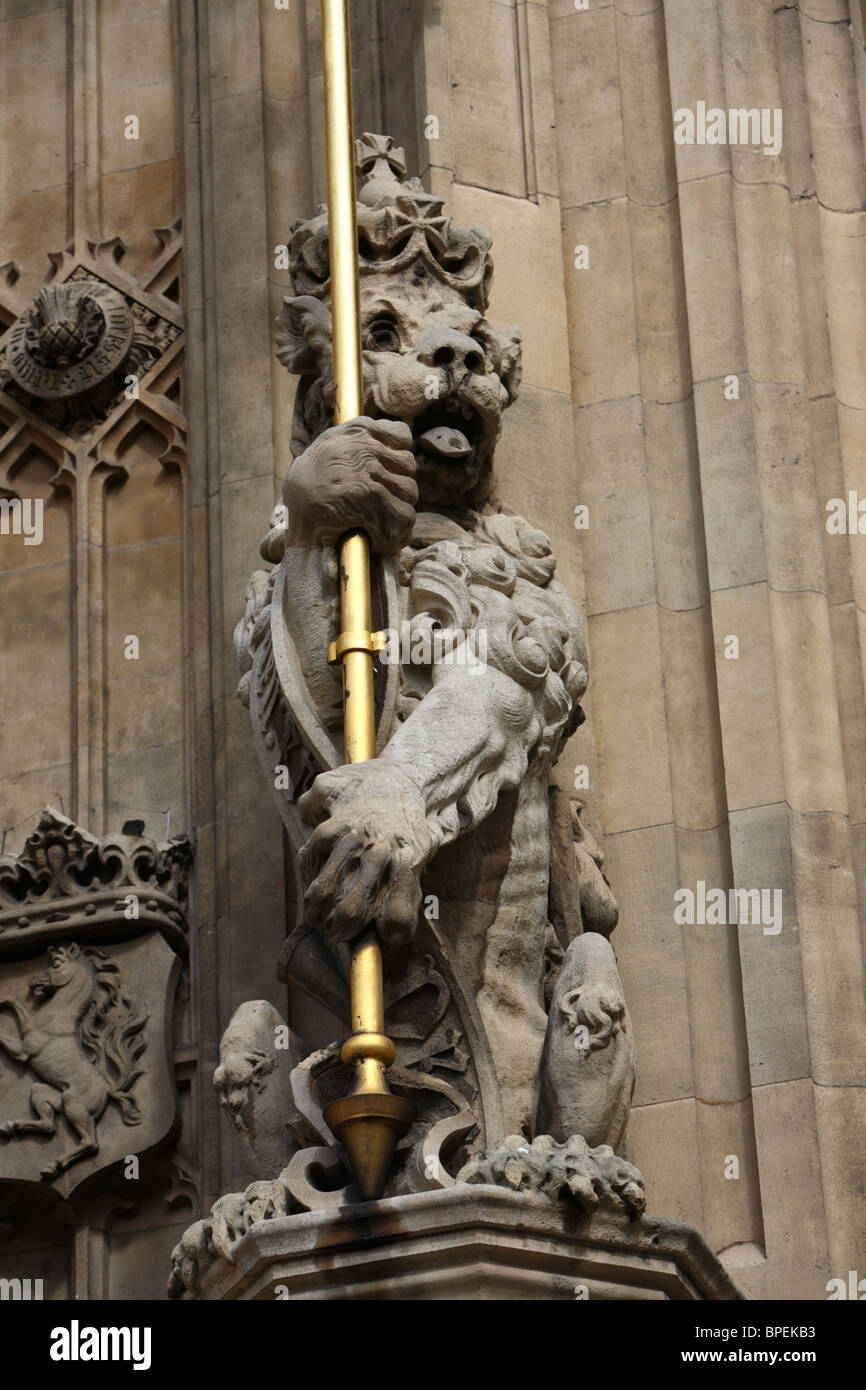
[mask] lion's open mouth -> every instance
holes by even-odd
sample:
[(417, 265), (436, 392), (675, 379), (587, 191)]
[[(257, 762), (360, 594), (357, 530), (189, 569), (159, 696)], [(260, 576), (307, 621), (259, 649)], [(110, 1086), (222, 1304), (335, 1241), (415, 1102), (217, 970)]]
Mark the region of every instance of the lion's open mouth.
[(447, 400), (436, 403), (415, 418), (412, 428), (416, 455), (422, 455), (438, 464), (469, 465), (474, 458), (478, 444), (484, 434), (484, 423), (477, 411), (467, 404), (450, 396)]

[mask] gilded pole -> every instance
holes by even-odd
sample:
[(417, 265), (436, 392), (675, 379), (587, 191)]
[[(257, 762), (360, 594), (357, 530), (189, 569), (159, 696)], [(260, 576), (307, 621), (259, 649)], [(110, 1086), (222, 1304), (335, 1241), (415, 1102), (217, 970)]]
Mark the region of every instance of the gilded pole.
[[(364, 403), (359, 281), (349, 0), (321, 0), (326, 132), (336, 425), (350, 421), (363, 413)], [(413, 1106), (389, 1092), (384, 1074), (395, 1058), (394, 1043), (385, 1036), (381, 948), (374, 928), (367, 929), (353, 942), (350, 980), (352, 1034), (343, 1045), (341, 1059), (356, 1068), (353, 1092), (325, 1109), (326, 1122), (344, 1145), (361, 1195), (366, 1201), (381, 1197), (396, 1145), (411, 1123)], [(358, 530), (345, 534), (340, 541), (341, 631), (331, 655), (343, 665), (345, 757), (352, 764), (375, 757), (375, 723), (370, 542), (365, 532)]]

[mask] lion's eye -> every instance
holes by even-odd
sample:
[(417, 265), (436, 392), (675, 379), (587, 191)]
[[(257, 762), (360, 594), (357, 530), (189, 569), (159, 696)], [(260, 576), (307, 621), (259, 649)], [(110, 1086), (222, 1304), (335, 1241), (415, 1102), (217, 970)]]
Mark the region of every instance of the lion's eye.
[(396, 323), (390, 318), (378, 318), (371, 323), (366, 331), (365, 345), (368, 350), (382, 352), (386, 351), (395, 352), (400, 351), (400, 338)]

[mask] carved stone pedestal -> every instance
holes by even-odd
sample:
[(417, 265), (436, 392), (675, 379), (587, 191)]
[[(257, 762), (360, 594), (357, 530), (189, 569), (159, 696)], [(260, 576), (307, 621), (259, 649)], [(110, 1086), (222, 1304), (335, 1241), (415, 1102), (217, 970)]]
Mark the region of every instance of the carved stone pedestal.
[(500, 1188), (460, 1186), (329, 1211), (310, 1212), (256, 1223), (232, 1250), (232, 1263), (216, 1262), (201, 1281), (199, 1297), (211, 1300), (325, 1299), (494, 1300), (506, 1299), (729, 1300), (744, 1298), (696, 1230), (676, 1222), (646, 1216), (636, 1221), (606, 1212), (589, 1219), (567, 1204), (542, 1202)]

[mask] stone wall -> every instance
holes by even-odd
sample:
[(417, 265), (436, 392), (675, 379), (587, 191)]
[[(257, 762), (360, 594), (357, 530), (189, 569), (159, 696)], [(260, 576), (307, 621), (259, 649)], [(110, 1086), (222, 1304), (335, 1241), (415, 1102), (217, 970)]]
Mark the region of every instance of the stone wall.
[[(861, 0), (587, 0), (358, 0), (354, 3), (357, 129), (390, 132), (460, 226), (490, 225), (497, 268), (490, 318), (524, 329), (525, 379), (497, 458), (500, 495), (551, 534), (563, 578), (586, 616), (592, 666), (590, 716), (557, 771), (561, 787), (586, 799), (622, 912), (615, 939), (636, 1032), (640, 1070), (630, 1140), (654, 1212), (696, 1225), (753, 1296), (823, 1298), (826, 1279), (866, 1265), (862, 1241), (864, 1028), (861, 852), (866, 801), (862, 628), (866, 566), (861, 538), (827, 532), (826, 501), (866, 487), (865, 23)], [(45, 499), (43, 546), (0, 537), (0, 826), (16, 851), (48, 803), (100, 836), (142, 818), (149, 834), (195, 837), (189, 1008), (179, 1011), (172, 1061), (181, 1099), (179, 1131), (134, 1191), (115, 1176), (85, 1200), (1, 1191), (5, 1273), (44, 1272), (54, 1295), (160, 1296), (175, 1232), (247, 1176), (210, 1087), (220, 1034), (238, 1003), (256, 997), (286, 1007), (272, 968), (291, 912), (281, 838), (238, 700), (231, 635), (288, 455), (293, 382), (273, 358), (275, 317), (290, 283), (274, 252), (325, 195), (318, 0), (278, 8), (269, 0), (6, 0), (0, 8), (0, 319), (12, 326), (47, 279), (81, 266), (182, 329), (141, 376), (139, 397), (114, 402), (86, 431), (0, 389), (0, 495)], [(783, 930), (675, 924), (674, 892), (702, 881), (709, 888), (781, 889)], [(676, 112), (695, 106), (781, 109), (785, 139), (776, 157), (745, 146), (676, 143)]]

